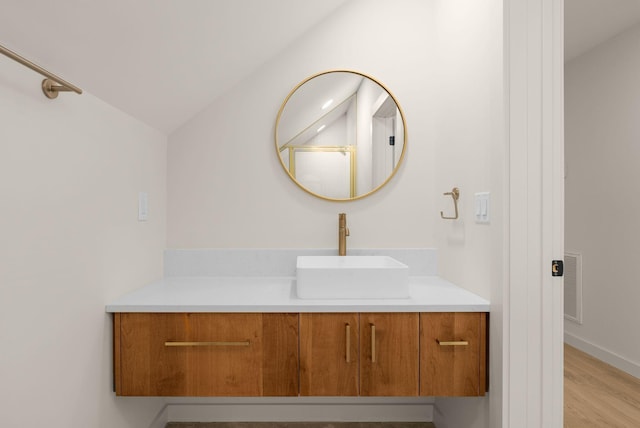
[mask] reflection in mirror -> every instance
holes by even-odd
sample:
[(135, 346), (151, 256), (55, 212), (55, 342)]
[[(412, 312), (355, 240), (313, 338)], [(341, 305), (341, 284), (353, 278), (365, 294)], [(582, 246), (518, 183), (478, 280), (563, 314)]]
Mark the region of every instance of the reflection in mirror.
[(276, 146), (283, 166), (293, 180), (302, 188), (315, 196), (332, 200), (347, 200), (358, 199), (376, 191), (389, 181), (396, 171), (405, 153), (406, 139), (406, 126), (403, 114), (396, 100), (386, 88), (374, 79), (358, 72), (338, 70), (325, 72), (312, 76), (299, 84), (284, 101), (276, 121)]

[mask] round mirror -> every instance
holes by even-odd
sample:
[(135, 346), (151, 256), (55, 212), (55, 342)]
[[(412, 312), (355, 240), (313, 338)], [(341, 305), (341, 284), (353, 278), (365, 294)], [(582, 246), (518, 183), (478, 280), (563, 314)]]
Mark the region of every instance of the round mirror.
[(343, 70), (335, 70), (316, 74), (299, 83), (285, 99), (278, 113), (275, 129), (276, 149), (283, 167), (293, 181), (306, 191), (320, 198), (342, 201), (362, 198), (378, 190), (390, 180), (399, 167), (406, 151), (406, 125), (403, 112), (393, 95), (379, 82), (371, 77), (358, 72)]

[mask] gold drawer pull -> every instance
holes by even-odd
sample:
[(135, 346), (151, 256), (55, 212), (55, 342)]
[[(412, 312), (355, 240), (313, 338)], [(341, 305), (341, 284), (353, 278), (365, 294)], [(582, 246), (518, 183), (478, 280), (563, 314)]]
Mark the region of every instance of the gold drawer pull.
[(346, 341), (346, 362), (350, 364), (350, 325), (347, 323), (345, 327)]
[(441, 341), (438, 339), (436, 339), (436, 342), (441, 346), (466, 346), (470, 343), (467, 341)]
[(372, 363), (376, 363), (376, 328), (374, 324), (371, 324), (371, 357)]
[(246, 341), (236, 342), (173, 342), (169, 341), (164, 344), (167, 347), (204, 347), (227, 346), (250, 346), (250, 341)]

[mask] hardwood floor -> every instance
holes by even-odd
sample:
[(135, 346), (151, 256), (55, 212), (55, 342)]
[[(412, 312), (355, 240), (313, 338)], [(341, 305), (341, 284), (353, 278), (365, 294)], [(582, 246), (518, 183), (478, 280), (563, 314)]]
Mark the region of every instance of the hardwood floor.
[(640, 380), (584, 353), (570, 346), (565, 344), (564, 392), (565, 396), (564, 411), (564, 428), (640, 428)]
[(338, 423), (312, 422), (307, 423), (303, 422), (296, 423), (288, 422), (281, 422), (253, 423), (249, 422), (239, 423), (230, 422), (226, 423), (169, 423), (165, 428), (435, 428), (434, 424), (425, 422), (419, 423), (414, 422), (406, 423), (385, 422), (373, 423), (345, 422)]

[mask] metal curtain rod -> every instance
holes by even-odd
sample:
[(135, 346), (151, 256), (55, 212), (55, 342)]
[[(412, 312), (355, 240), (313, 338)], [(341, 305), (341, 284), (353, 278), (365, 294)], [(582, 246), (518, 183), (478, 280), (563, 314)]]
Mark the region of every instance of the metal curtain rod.
[(59, 92), (68, 92), (72, 91), (82, 95), (82, 89), (81, 89), (30, 61), (1, 45), (0, 46), (0, 52), (6, 56), (27, 67), (47, 78), (42, 81), (42, 88), (43, 92), (48, 98), (53, 99), (57, 97)]

